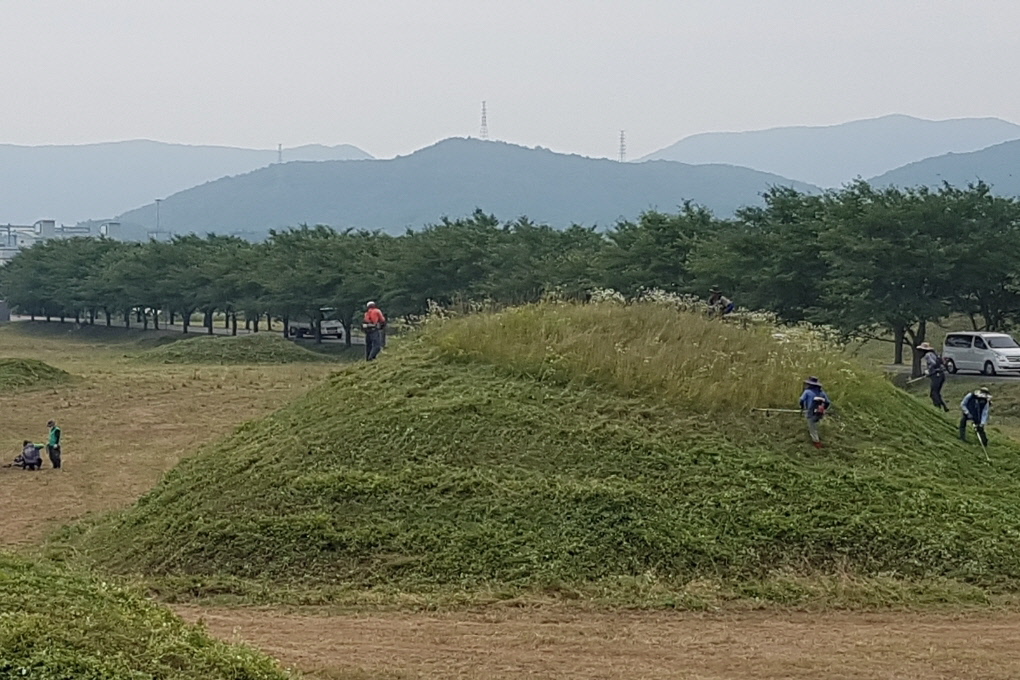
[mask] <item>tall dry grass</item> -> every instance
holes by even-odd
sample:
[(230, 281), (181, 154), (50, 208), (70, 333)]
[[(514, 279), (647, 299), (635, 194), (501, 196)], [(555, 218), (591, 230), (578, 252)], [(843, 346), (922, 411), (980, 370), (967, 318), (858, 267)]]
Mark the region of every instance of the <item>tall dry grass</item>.
[(600, 384), (629, 395), (648, 395), (701, 411), (795, 407), (806, 376), (815, 375), (830, 386), (860, 402), (888, 395), (881, 378), (863, 371), (836, 346), (827, 347), (817, 336), (803, 329), (779, 329), (767, 323), (734, 323), (652, 302), (577, 304), (546, 302), (493, 313), (480, 314), (436, 325), (426, 331), (426, 337), (450, 357), (495, 363), (543, 380)]

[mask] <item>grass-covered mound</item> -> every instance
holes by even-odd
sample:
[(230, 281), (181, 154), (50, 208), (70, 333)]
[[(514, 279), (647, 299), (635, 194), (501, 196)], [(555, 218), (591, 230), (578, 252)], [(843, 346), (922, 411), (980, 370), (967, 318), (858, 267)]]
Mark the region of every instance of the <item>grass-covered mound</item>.
[[(786, 583), (781, 590), (764, 588), (750, 594), (796, 602), (800, 579), (865, 578), (912, 584), (944, 583), (976, 593), (1020, 586), (1019, 447), (998, 439), (985, 459), (979, 447), (955, 440), (954, 422), (834, 353), (811, 348), (807, 336), (776, 340), (768, 329), (749, 330), (654, 305), (544, 305), (446, 322), (372, 363), (351, 367), (280, 411), (187, 459), (136, 506), (84, 531), (77, 545), (101, 564), (118, 572), (254, 579), (283, 585), (343, 584), (423, 591), (434, 588), (551, 587), (612, 594), (641, 583), (669, 589), (703, 584)], [(823, 428), (827, 449), (811, 448), (801, 416), (753, 414), (751, 407), (795, 407), (804, 375), (819, 374), (837, 406)]]
[(74, 378), (71, 374), (39, 360), (31, 359), (0, 358), (0, 389), (47, 387), (68, 382)]
[(168, 610), (113, 586), (54, 567), (0, 553), (0, 677), (46, 680), (80, 679), (97, 680), (132, 680), (142, 678), (180, 679), (283, 680), (287, 677), (270, 658), (254, 651), (214, 640), (199, 628), (184, 623)]
[(141, 353), (137, 357), (139, 361), (150, 363), (183, 364), (274, 364), (328, 361), (328, 357), (308, 350), (276, 334), (265, 333), (236, 336), (200, 336), (157, 347)]

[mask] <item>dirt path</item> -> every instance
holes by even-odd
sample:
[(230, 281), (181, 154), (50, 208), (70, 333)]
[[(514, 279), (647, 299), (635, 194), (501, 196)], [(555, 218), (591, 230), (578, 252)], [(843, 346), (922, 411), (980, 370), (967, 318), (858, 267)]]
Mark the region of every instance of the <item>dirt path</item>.
[(849, 680), (902, 679), (1004, 680), (1020, 677), (1020, 613), (945, 614), (767, 613), (713, 615), (645, 613), (597, 613), (543, 609), (446, 614), (377, 614), (332, 616), (291, 614), (257, 610), (206, 610), (188, 606), (178, 611), (189, 620), (203, 620), (211, 632), (223, 638), (244, 640), (274, 655), (285, 664), (320, 678), (585, 678), (679, 678), (700, 680), (766, 678)]

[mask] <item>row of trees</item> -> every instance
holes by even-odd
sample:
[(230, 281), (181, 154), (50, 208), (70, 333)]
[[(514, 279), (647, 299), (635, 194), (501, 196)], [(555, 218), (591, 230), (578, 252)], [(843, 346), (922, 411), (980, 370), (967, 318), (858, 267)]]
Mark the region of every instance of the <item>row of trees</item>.
[(160, 318), (203, 314), (208, 329), (215, 314), (256, 323), (266, 315), (287, 320), (321, 320), (323, 309), (332, 309), (348, 330), (366, 299), (379, 299), (391, 315), (421, 313), (429, 299), (445, 303), (461, 298), (517, 303), (534, 300), (551, 291), (575, 297), (592, 288), (608, 287), (630, 295), (649, 288), (702, 295), (711, 285), (719, 285), (743, 307), (774, 311), (783, 321), (824, 323), (851, 335), (893, 337), (899, 362), (904, 348), (924, 341), (928, 323), (963, 314), (976, 328), (1003, 329), (1020, 322), (1020, 201), (994, 196), (984, 183), (962, 188), (876, 189), (860, 182), (816, 196), (778, 187), (765, 194), (763, 206), (744, 209), (726, 221), (689, 202), (673, 215), (652, 211), (603, 232), (577, 226), (561, 231), (523, 219), (505, 224), (483, 213), (400, 235), (303, 227), (273, 233), (266, 242), (255, 245), (233, 237), (178, 236), (169, 242), (125, 243), (99, 239), (52, 240), (23, 251), (0, 273), (0, 294), (22, 313), (94, 320), (101, 317), (158, 326)]

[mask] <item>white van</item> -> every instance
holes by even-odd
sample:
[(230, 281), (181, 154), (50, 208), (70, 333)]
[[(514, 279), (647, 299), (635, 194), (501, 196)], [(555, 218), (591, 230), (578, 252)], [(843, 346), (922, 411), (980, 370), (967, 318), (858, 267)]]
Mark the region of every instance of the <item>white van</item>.
[(953, 332), (946, 335), (943, 350), (943, 356), (948, 372), (953, 373), (960, 371), (977, 371), (986, 375), (994, 375), (1004, 373), (1020, 372), (1020, 346), (1009, 334), (985, 332)]

